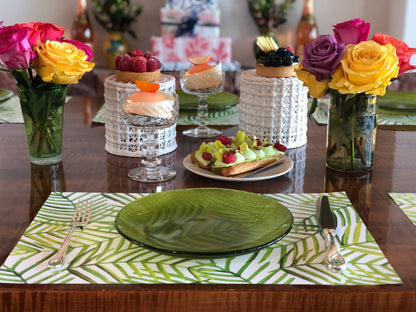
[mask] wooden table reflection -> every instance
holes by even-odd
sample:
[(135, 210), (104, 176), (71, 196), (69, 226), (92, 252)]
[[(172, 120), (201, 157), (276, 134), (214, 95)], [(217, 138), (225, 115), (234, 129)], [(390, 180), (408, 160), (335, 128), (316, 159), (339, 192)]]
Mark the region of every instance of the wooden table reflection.
[[(177, 136), (178, 148), (175, 152), (162, 156), (162, 161), (177, 170), (177, 177), (170, 181), (158, 184), (145, 184), (132, 181), (127, 176), (128, 170), (137, 166), (141, 159), (117, 156), (105, 152), (105, 129), (103, 125), (90, 126), (89, 121), (103, 103), (103, 99), (73, 97), (65, 107), (64, 142), (63, 163), (53, 166), (38, 167), (30, 164), (23, 124), (0, 124), (0, 240), (0, 263), (3, 263), (51, 191), (98, 192), (155, 192), (174, 189), (201, 187), (225, 187), (259, 193), (306, 193), (346, 191), (356, 209), (389, 261), (404, 282), (399, 285), (364, 286), (228, 285), (28, 285), (0, 284), (0, 311), (181, 311), (319, 311), (330, 310), (353, 311), (412, 311), (416, 309), (416, 227), (390, 198), (387, 192), (416, 192), (415, 184), (416, 164), (413, 158), (416, 153), (416, 132), (379, 130), (377, 136), (375, 167), (372, 172), (352, 175), (337, 173), (325, 168), (325, 126), (318, 126), (313, 120), (309, 121), (308, 144), (288, 152), (294, 163), (294, 169), (286, 175), (271, 180), (252, 182), (232, 182), (212, 180), (200, 177), (184, 169), (182, 159), (199, 146), (202, 140), (182, 136), (179, 126)], [(238, 127), (222, 127), (225, 135), (234, 135)]]

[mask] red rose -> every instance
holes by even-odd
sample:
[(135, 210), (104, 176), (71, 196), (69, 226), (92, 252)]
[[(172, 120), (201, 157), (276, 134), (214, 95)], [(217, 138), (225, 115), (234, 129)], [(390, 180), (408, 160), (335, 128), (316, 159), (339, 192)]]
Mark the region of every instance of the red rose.
[(31, 29), (28, 35), (29, 41), (32, 47), (36, 45), (39, 40), (44, 43), (48, 40), (55, 41), (59, 40), (63, 37), (64, 33), (64, 28), (55, 25), (50, 23), (32, 22), (21, 24), (16, 24), (16, 26), (21, 27), (27, 27)]
[(333, 26), (334, 35), (338, 42), (343, 42), (347, 44), (356, 44), (362, 41), (367, 41), (370, 29), (370, 24), (365, 22), (366, 21), (356, 18), (349, 21), (337, 24)]
[(379, 33), (376, 33), (371, 39), (381, 45), (385, 45), (389, 43), (393, 45), (396, 49), (396, 54), (399, 59), (399, 72), (397, 77), (403, 74), (412, 69), (416, 69), (416, 66), (409, 64), (411, 58), (416, 52), (416, 48), (409, 48), (407, 44), (391, 36)]

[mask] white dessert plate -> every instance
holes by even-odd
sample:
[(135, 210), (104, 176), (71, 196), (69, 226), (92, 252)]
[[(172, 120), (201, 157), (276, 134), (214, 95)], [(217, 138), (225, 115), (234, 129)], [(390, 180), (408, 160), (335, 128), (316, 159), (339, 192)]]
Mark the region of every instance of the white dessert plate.
[(218, 180), (231, 181), (241, 182), (256, 181), (264, 180), (273, 178), (278, 177), (285, 174), (290, 171), (293, 167), (293, 163), (291, 159), (285, 155), (281, 155), (284, 160), (281, 164), (253, 175), (248, 176), (239, 178), (235, 177), (227, 177), (218, 175), (210, 171), (203, 169), (196, 165), (192, 163), (191, 158), (191, 154), (190, 154), (184, 158), (183, 163), (186, 169), (196, 174), (204, 177)]

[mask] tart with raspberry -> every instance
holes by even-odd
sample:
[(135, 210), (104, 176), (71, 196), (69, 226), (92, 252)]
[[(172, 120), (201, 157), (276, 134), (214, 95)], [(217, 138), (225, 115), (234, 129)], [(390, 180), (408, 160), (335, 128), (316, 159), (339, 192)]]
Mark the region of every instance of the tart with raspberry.
[(147, 82), (154, 82), (160, 80), (160, 74), (161, 63), (159, 59), (154, 56), (149, 52), (142, 54), (142, 51), (139, 49), (135, 49), (129, 53), (125, 54), (118, 55), (115, 62), (116, 74), (116, 81), (120, 82), (129, 83), (135, 83), (136, 80)]

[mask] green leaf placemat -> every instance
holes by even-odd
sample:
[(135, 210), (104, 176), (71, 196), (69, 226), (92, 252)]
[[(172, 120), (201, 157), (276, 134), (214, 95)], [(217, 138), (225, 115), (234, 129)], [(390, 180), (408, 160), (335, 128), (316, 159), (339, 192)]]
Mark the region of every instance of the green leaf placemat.
[[(23, 117), (18, 96), (14, 96), (5, 101), (0, 103), (0, 124), (3, 123), (24, 123)], [(67, 95), (66, 100), (67, 103), (69, 101), (71, 97)]]
[(389, 193), (390, 196), (395, 202), (409, 218), (416, 227), (416, 193)]
[[(273, 245), (251, 253), (223, 258), (192, 259), (166, 255), (137, 246), (121, 236), (114, 227), (114, 220), (119, 210), (128, 203), (147, 194), (97, 193), (52, 193), (0, 269), (0, 283), (45, 284), (160, 284), (183, 283), (224, 284), (287, 284), (322, 285), (356, 285), (399, 284), (401, 280), (387, 260), (351, 204), (345, 193), (328, 193), (332, 208), (338, 220), (337, 236), (340, 240), (340, 249), (347, 262), (347, 269), (338, 275), (327, 271), (323, 263), (325, 243), (318, 226), (316, 215), (316, 201), (320, 194), (269, 194), (265, 195), (278, 201), (290, 210), (294, 218), (294, 226), (287, 236)], [(55, 254), (66, 235), (77, 201), (84, 199), (92, 199), (94, 203), (91, 223), (82, 230), (78, 229), (74, 232), (67, 255), (68, 267), (58, 271), (47, 268), (48, 259)]]
[[(378, 127), (383, 129), (400, 130), (416, 130), (416, 110), (392, 109), (387, 109), (379, 106), (378, 112), (378, 116), (377, 123)], [(321, 106), (318, 101), (318, 106), (312, 116), (318, 124), (327, 124), (328, 116), (327, 108), (329, 104), (325, 103), (321, 103)]]
[[(239, 97), (236, 95), (229, 92), (222, 92), (215, 95), (208, 96), (207, 99), (208, 109), (211, 110), (223, 109), (228, 108), (235, 105), (239, 103)], [(198, 97), (194, 95), (188, 94), (181, 90), (177, 90), (176, 92), (179, 98), (180, 108), (181, 110), (185, 109), (189, 109), (196, 110), (198, 106)]]
[(378, 98), (379, 107), (396, 110), (416, 110), (416, 92), (408, 91), (387, 91), (385, 95)]
[[(208, 125), (239, 125), (239, 105), (236, 105), (229, 108), (218, 110), (209, 110), (208, 115)], [(196, 125), (198, 121), (197, 120), (197, 110), (182, 110), (179, 114), (177, 124), (180, 125)], [(99, 110), (92, 120), (93, 122), (98, 123), (105, 123), (105, 106), (103, 105)]]

